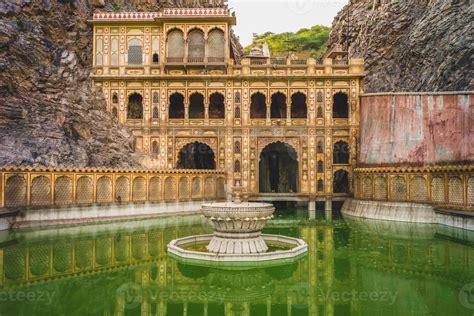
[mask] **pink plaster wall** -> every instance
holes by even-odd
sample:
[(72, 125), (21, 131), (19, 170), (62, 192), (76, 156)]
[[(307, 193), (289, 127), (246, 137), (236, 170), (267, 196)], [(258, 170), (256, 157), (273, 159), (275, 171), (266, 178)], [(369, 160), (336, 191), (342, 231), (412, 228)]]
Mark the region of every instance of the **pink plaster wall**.
[(473, 98), (471, 94), (435, 94), (431, 95), (423, 94), (405, 94), (367, 95), (362, 97), (361, 104), (361, 116), (359, 164), (362, 166), (367, 165), (421, 165), (438, 164), (469, 161), (474, 162), (474, 111)]

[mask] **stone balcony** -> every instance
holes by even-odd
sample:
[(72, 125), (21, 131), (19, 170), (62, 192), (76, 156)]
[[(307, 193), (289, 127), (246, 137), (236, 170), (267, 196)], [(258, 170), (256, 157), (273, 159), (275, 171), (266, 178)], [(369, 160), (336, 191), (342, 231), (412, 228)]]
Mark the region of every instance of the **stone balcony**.
[[(350, 59), (324, 59), (321, 63), (312, 58), (306, 59), (272, 58), (246, 58), (242, 59), (240, 64), (235, 64), (233, 59), (209, 57), (202, 58), (168, 57), (159, 63), (139, 65), (95, 66), (92, 76), (94, 78), (104, 78), (129, 77), (134, 78), (167, 77), (180, 76), (184, 75), (189, 76), (198, 75), (199, 77), (206, 76), (221, 75), (234, 76), (276, 77), (283, 76), (293, 77), (310, 76), (320, 77), (335, 76), (345, 76), (360, 77), (364, 76), (364, 60), (356, 58)], [(212, 71), (219, 68), (219, 72)], [(176, 69), (182, 69), (177, 72)], [(202, 67), (202, 71), (198, 70)]]

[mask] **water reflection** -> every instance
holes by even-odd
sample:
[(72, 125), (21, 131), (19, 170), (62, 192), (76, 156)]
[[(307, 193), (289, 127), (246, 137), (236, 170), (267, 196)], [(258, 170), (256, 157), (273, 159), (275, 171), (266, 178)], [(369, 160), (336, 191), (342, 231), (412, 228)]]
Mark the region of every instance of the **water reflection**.
[(310, 251), (306, 257), (298, 261), (276, 266), (240, 269), (220, 269), (186, 264), (167, 257), (166, 246), (170, 240), (190, 235), (211, 233), (211, 229), (200, 218), (191, 216), (99, 225), (28, 231), (18, 231), (5, 236), (0, 247), (0, 314), (5, 315), (238, 315), (418, 315), (470, 315), (469, 302), (459, 300), (460, 289), (474, 279), (472, 264), (474, 258), (470, 235), (463, 232), (448, 232), (437, 226), (348, 219), (310, 220), (300, 216), (280, 217), (270, 222), (265, 232), (281, 234), (302, 238), (308, 243)]

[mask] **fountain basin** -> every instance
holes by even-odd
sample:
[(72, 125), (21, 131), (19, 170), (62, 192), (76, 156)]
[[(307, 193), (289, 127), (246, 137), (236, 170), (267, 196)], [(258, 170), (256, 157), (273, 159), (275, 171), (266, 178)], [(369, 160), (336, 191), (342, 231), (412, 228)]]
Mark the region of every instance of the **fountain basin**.
[(204, 204), (202, 207), (202, 213), (214, 230), (214, 236), (206, 247), (208, 251), (214, 253), (239, 254), (262, 253), (268, 251), (268, 247), (261, 235), (261, 231), (264, 227), (269, 219), (273, 218), (274, 208), (272, 204), (264, 203), (253, 203), (245, 202), (241, 203), (227, 202), (217, 203)]
[(308, 246), (303, 240), (286, 236), (261, 234), (261, 231), (269, 219), (273, 218), (274, 205), (266, 203), (239, 202), (231, 202), (211, 203), (202, 205), (202, 213), (214, 230), (214, 234), (208, 235), (191, 236), (173, 240), (168, 245), (168, 253), (173, 256), (188, 260), (223, 263), (251, 263), (272, 261), (276, 260), (280, 261), (295, 258), (307, 252)]
[(198, 261), (228, 264), (236, 263), (241, 264), (251, 262), (253, 267), (257, 263), (263, 263), (267, 264), (271, 261), (278, 261), (279, 264), (283, 262), (291, 262), (300, 258), (305, 255), (308, 249), (307, 245), (303, 240), (296, 238), (278, 235), (274, 235), (262, 234), (261, 236), (264, 241), (270, 245), (274, 243), (286, 245), (289, 249), (285, 250), (270, 251), (262, 253), (236, 254), (218, 253), (218, 254), (210, 252), (191, 250), (184, 248), (194, 245), (210, 242), (215, 235), (203, 235), (186, 237), (174, 240), (169, 243), (167, 248), (168, 252), (171, 256), (187, 260), (190, 262), (200, 262)]

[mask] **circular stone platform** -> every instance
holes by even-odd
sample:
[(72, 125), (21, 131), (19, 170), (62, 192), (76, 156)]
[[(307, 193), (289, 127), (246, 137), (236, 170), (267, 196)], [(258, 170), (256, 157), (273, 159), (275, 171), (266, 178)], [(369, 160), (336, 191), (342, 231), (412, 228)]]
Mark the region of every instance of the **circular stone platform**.
[[(273, 218), (274, 205), (266, 203), (253, 203), (239, 202), (228, 202), (204, 204), (202, 208), (202, 213), (214, 230), (214, 235), (193, 236), (172, 240), (168, 245), (168, 253), (177, 257), (192, 260), (214, 262), (259, 262), (275, 260), (282, 260), (296, 257), (307, 252), (307, 245), (303, 240), (286, 236), (272, 235), (263, 235), (261, 231), (269, 219)], [(268, 244), (274, 246), (274, 250), (269, 250)]]
[(296, 260), (307, 252), (308, 248), (307, 244), (302, 240), (296, 238), (278, 235), (268, 235), (262, 234), (261, 236), (263, 240), (269, 243), (276, 242), (274, 243), (284, 244), (292, 248), (289, 250), (279, 250), (262, 253), (240, 254), (219, 254), (208, 252), (189, 250), (184, 249), (185, 247), (203, 243), (210, 242), (214, 235), (204, 235), (185, 237), (171, 241), (168, 245), (168, 253), (174, 256), (191, 261), (204, 261), (220, 263), (225, 263), (266, 262), (275, 260), (288, 262), (294, 259)]

